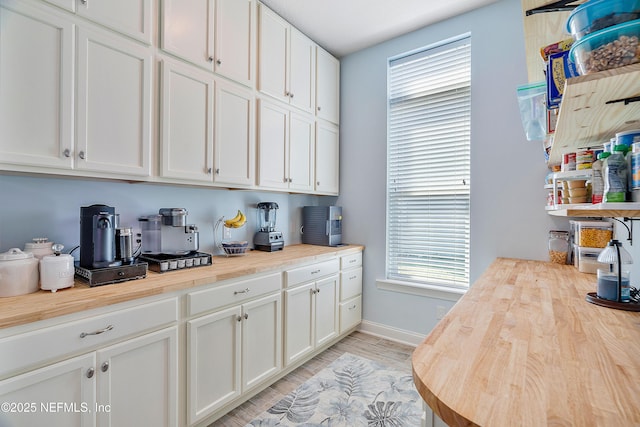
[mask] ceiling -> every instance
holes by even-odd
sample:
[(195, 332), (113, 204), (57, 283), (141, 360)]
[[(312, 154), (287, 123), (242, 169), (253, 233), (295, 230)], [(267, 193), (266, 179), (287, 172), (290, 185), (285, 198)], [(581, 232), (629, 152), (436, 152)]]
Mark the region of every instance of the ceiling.
[(439, 21), (452, 17), (497, 1), (496, 0), (329, 0), (261, 0), (270, 8), (335, 56), (340, 57)]

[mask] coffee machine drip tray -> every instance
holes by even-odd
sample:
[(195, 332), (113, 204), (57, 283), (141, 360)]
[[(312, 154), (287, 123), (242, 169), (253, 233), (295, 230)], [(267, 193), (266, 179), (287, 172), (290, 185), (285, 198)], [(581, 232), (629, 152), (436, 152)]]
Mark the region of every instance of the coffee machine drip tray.
[(149, 269), (155, 272), (161, 273), (189, 268), (212, 265), (212, 255), (207, 253), (193, 251), (183, 255), (173, 254), (143, 254), (139, 256), (139, 260), (147, 262), (149, 265)]
[(136, 261), (132, 264), (110, 267), (88, 269), (80, 266), (78, 262), (75, 265), (75, 276), (89, 283), (91, 287), (104, 285), (145, 278), (147, 271), (147, 262)]

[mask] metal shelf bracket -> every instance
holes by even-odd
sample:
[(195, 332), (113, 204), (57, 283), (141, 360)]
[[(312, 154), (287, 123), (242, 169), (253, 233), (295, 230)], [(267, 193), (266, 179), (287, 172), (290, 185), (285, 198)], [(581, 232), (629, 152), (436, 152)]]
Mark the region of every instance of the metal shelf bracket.
[(546, 5), (531, 9), (530, 9), (525, 12), (526, 16), (530, 16), (534, 14), (551, 12), (566, 11), (570, 11), (574, 9), (577, 5), (576, 3), (582, 3), (582, 1), (576, 0), (560, 0), (553, 2)]

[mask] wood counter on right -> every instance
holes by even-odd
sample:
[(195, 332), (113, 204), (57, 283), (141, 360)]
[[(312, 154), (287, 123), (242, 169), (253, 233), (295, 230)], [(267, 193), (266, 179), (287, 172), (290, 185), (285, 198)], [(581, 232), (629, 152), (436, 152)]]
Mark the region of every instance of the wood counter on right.
[(640, 313), (605, 308), (585, 302), (586, 293), (595, 291), (596, 276), (580, 273), (572, 266), (565, 266), (538, 261), (498, 258), (416, 349), (412, 358), (414, 382), (421, 396), (439, 417), (449, 425), (512, 426), (578, 425), (623, 426), (640, 424)]

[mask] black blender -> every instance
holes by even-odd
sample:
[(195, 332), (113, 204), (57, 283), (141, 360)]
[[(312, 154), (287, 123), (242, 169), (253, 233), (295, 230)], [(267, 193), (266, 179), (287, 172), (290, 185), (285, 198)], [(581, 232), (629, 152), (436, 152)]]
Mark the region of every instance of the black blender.
[(270, 252), (284, 249), (284, 242), (282, 232), (275, 230), (276, 218), (276, 212), (279, 206), (274, 202), (262, 202), (257, 204), (259, 230), (254, 237), (254, 249)]

